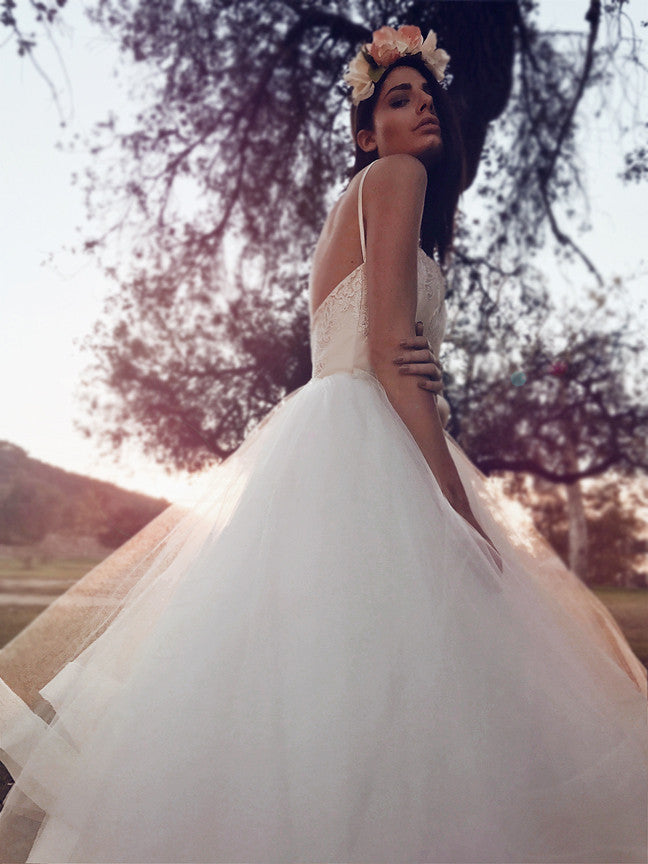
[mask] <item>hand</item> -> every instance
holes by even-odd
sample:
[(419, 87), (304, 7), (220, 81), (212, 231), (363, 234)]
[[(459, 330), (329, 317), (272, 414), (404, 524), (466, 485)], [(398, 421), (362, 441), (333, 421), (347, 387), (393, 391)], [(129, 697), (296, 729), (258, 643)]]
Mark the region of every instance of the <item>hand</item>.
[(501, 556), (488, 536), (475, 521), (472, 523), (474, 527), (477, 527), (478, 532), (487, 542), (488, 546), (487, 553), (493, 561), (501, 573), (503, 573), (503, 565)]
[(483, 529), (475, 517), (469, 505), (459, 509), (455, 508), (460, 514), (477, 532), (487, 543), (487, 554), (495, 564), (500, 572), (503, 573), (503, 567), (501, 555), (494, 546), (493, 542)]
[(431, 349), (427, 338), (423, 336), (423, 326), (421, 322), (416, 322), (416, 336), (401, 340), (400, 347), (406, 350), (393, 360), (394, 364), (399, 366), (399, 373), (422, 376), (417, 385), (428, 392), (439, 394), (443, 393), (442, 370), (441, 365), (435, 357)]
[(502, 559), (500, 554), (492, 544), (489, 544), (488, 554), (494, 562), (497, 567), (502, 574), (503, 572), (503, 568)]

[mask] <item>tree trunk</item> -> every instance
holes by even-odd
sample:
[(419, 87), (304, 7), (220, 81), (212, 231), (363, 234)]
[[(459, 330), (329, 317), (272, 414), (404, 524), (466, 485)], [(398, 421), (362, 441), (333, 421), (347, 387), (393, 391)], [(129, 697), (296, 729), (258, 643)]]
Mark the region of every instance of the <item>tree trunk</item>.
[(569, 524), (569, 568), (584, 581), (587, 573), (588, 560), (587, 551), (588, 543), (586, 518), (580, 480), (566, 485), (567, 497), (567, 508)]
[[(586, 515), (583, 500), (581, 481), (577, 480), (570, 484), (565, 484), (567, 496), (568, 540), (569, 568), (584, 581), (587, 574), (588, 560), (588, 541)], [(578, 461), (573, 442), (573, 438), (568, 428), (565, 440), (565, 463), (568, 471), (575, 471), (579, 469)]]

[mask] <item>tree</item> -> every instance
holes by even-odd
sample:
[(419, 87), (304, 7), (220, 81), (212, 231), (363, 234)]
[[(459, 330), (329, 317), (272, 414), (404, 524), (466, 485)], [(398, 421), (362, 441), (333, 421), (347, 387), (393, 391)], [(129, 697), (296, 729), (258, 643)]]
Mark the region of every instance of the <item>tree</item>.
[[(644, 571), (648, 550), (648, 540), (645, 536), (645, 520), (638, 514), (638, 507), (642, 502), (633, 493), (625, 501), (621, 496), (619, 477), (608, 476), (597, 479), (584, 494), (588, 530), (587, 565), (583, 577), (590, 586), (646, 587), (648, 574)], [(536, 476), (530, 484), (532, 492), (520, 482), (521, 474), (504, 482), (506, 491), (522, 501), (532, 514), (535, 525), (571, 569), (569, 550), (569, 533), (571, 522), (566, 498), (555, 485)]]
[[(305, 382), (310, 373), (304, 263), (348, 158), (343, 68), (360, 43), (381, 23), (409, 22), (436, 29), (451, 55), (451, 92), (458, 108), (468, 152), (469, 182), (475, 180), (489, 210), (488, 225), (462, 225), (449, 297), (465, 314), (451, 335), (457, 356), (469, 346), (474, 359), (515, 343), (512, 327), (495, 332), (493, 310), (507, 299), (501, 288), (514, 279), (519, 287), (518, 314), (530, 321), (547, 306), (547, 291), (526, 261), (549, 230), (560, 248), (596, 270), (560, 222), (560, 204), (578, 192), (581, 180), (574, 136), (578, 108), (587, 89), (609, 84), (611, 60), (640, 66), (636, 43), (623, 38), (623, 2), (583, 2), (587, 36), (540, 32), (535, 19), (536, 2), (405, 2), (303, 3), (298, 0), (273, 0), (261, 10), (251, 2), (101, 0), (90, 13), (94, 21), (120, 42), (123, 53), (148, 71), (146, 105), (134, 130), (121, 132), (113, 115), (96, 131), (95, 156), (118, 150), (112, 173), (89, 172), (90, 213), (94, 218), (108, 198), (125, 206), (103, 235), (87, 239), (86, 248), (101, 253), (117, 231), (128, 237), (135, 266), (115, 262), (106, 269), (120, 284), (87, 344), (96, 361), (84, 395), (91, 414), (103, 427), (99, 432), (112, 448), (134, 436), (162, 463), (195, 469), (229, 454), (248, 430), (286, 392)], [(494, 434), (488, 447), (480, 436), (466, 437), (468, 454), (486, 471), (511, 454), (493, 451)], [(458, 370), (451, 386), (454, 433), (460, 434), (460, 417), (476, 406), (459, 393), (465, 382)], [(567, 478), (580, 470), (531, 458), (526, 462)], [(501, 397), (501, 381), (487, 377), (472, 395)], [(196, 191), (205, 208), (184, 213), (181, 196)], [(237, 263), (228, 269), (224, 240), (237, 237)], [(490, 239), (479, 247), (474, 231)]]
[(0, 0), (0, 26), (4, 26), (9, 32), (9, 37), (7, 41), (12, 41), (15, 45), (19, 56), (26, 58), (30, 61), (49, 89), (52, 99), (58, 108), (62, 126), (65, 126), (56, 88), (48, 74), (41, 66), (36, 57), (36, 35), (34, 31), (26, 32), (25, 27), (25, 20), (29, 18), (31, 26), (35, 26), (43, 32), (52, 42), (52, 26), (60, 22), (61, 9), (66, 5), (67, 0), (55, 0), (55, 2), (43, 2), (43, 0), (30, 0), (19, 9), (15, 0)]
[(0, 505), (0, 543), (12, 545), (32, 545), (43, 539), (47, 533), (57, 527), (58, 523), (57, 505), (60, 501), (57, 490), (45, 484), (27, 480), (21, 480), (15, 484)]
[[(496, 469), (534, 474), (552, 482), (571, 483), (581, 478), (599, 475), (613, 467), (627, 475), (648, 467), (648, 411), (643, 380), (647, 374), (644, 336), (631, 311), (614, 302), (624, 289), (618, 284), (592, 294), (589, 315), (581, 302), (559, 309), (541, 307), (523, 332), (516, 331), (515, 312), (500, 304), (486, 310), (487, 336), (477, 336), (477, 327), (471, 326), (451, 343), (452, 365), (463, 369), (460, 388), (449, 387), (452, 410), (459, 418), (450, 429), (465, 449), (480, 454), (479, 467), (487, 474)], [(487, 350), (480, 353), (477, 338)], [(555, 332), (556, 320), (560, 320), (560, 331)], [(460, 421), (469, 416), (468, 424)]]
[[(109, 416), (109, 443), (117, 446), (128, 433), (138, 435), (161, 460), (193, 469), (230, 453), (244, 435), (284, 393), (305, 382), (310, 372), (304, 262), (323, 218), (332, 185), (339, 180), (347, 156), (346, 133), (332, 119), (347, 109), (340, 78), (352, 48), (371, 31), (352, 22), (343, 3), (336, 11), (289, 3), (273, 3), (259, 16), (249, 3), (184, 4), (176, 11), (144, 2), (124, 12), (100, 3), (95, 19), (122, 34), (122, 43), (138, 61), (169, 63), (153, 112), (142, 116), (144, 128), (119, 138), (123, 147), (141, 165), (130, 185), (143, 212), (156, 213), (154, 262), (143, 247), (135, 251), (146, 263), (109, 305), (108, 316), (99, 324), (90, 343), (97, 360), (87, 395), (91, 413)], [(208, 205), (208, 212), (178, 226), (169, 215), (170, 192), (183, 172), (192, 177)], [(220, 253), (227, 229), (241, 232), (241, 263), (229, 287), (225, 283)], [(482, 135), (490, 115), (505, 105), (510, 80), (504, 64), (497, 98), (480, 104)], [(494, 4), (491, 13), (493, 33), (510, 35), (515, 4)], [(110, 382), (102, 405), (93, 383), (97, 379)], [(229, 94), (245, 87), (251, 98), (236, 101)], [(478, 141), (471, 162), (478, 162)], [(240, 31), (236, 40), (228, 31)]]
[(124, 506), (115, 512), (111, 513), (105, 524), (97, 534), (97, 540), (105, 546), (116, 549), (145, 527), (155, 516), (159, 515), (159, 507), (149, 506), (145, 511), (142, 504)]
[[(447, 394), (452, 410), (451, 433), (468, 453), (477, 454), (476, 463), (485, 474), (497, 471), (517, 472), (565, 486), (569, 516), (568, 557), (570, 568), (584, 579), (588, 573), (588, 521), (580, 480), (601, 475), (612, 469), (622, 476), (630, 477), (648, 466), (648, 402), (644, 382), (646, 373), (645, 337), (632, 313), (623, 306), (623, 286), (619, 283), (591, 293), (589, 314), (582, 301), (563, 309), (540, 308), (526, 322), (522, 334), (510, 304), (494, 304), (476, 325), (465, 325), (458, 339), (449, 333), (449, 370), (451, 381)], [(457, 369), (460, 384), (455, 388), (452, 371)]]
[[(576, 111), (586, 87), (601, 84), (603, 65), (622, 43), (613, 39), (596, 51), (601, 14), (618, 19), (623, 3), (585, 5), (590, 29), (586, 42), (568, 51), (555, 34), (541, 34), (534, 24), (535, 3), (392, 3), (387, 16), (381, 3), (311, 4), (274, 0), (254, 15), (248, 2), (119, 3), (103, 0), (92, 13), (96, 22), (120, 38), (121, 47), (139, 64), (155, 66), (150, 109), (139, 116), (140, 127), (129, 133), (118, 132), (115, 117), (100, 132), (96, 153), (104, 153), (111, 138), (123, 155), (120, 170), (107, 182), (90, 173), (90, 196), (121, 193), (127, 208), (134, 206), (141, 229), (134, 246), (135, 260), (143, 262), (126, 275), (117, 265), (107, 269), (121, 284), (87, 344), (96, 359), (85, 397), (92, 416), (102, 418), (104, 437), (112, 448), (133, 435), (161, 462), (194, 469), (229, 454), (279, 397), (306, 381), (310, 373), (306, 301), (306, 259), (349, 155), (341, 72), (359, 42), (387, 18), (435, 28), (452, 58), (452, 92), (459, 109), (468, 149), (471, 181), (475, 178), (490, 124), (508, 106), (505, 126), (518, 142), (514, 150), (490, 136), (486, 149), (483, 193), (491, 208), (492, 243), (478, 258), (469, 255), (471, 231), (461, 234), (453, 286), (467, 285), (468, 302), (482, 313), (493, 304), (493, 275), (516, 272), (522, 287), (522, 315), (546, 305), (546, 293), (520, 263), (542, 241), (545, 224), (568, 252), (580, 254), (576, 244), (558, 223), (556, 205), (577, 188), (580, 178), (574, 140)], [(189, 220), (173, 202), (173, 193), (185, 183), (198, 191), (206, 207)], [(222, 247), (228, 232), (237, 233), (238, 261), (228, 279)], [(88, 241), (88, 248), (98, 249), (113, 232), (133, 229), (126, 212), (102, 236)], [(484, 455), (475, 445), (469, 454), (479, 463)], [(497, 269), (489, 264), (495, 257), (507, 262)], [(484, 344), (472, 346), (476, 353), (486, 353)]]

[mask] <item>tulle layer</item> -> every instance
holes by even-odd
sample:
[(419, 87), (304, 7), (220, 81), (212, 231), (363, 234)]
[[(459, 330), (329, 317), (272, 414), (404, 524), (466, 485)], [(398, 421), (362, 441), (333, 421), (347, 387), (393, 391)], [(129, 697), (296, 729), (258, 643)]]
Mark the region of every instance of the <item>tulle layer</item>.
[(495, 566), (481, 537), (450, 507), (411, 436), (372, 376), (358, 371), (315, 379), (283, 403), (232, 458), (213, 474), (211, 488), (170, 559), (137, 582), (104, 632), (40, 691), (57, 714), (49, 724), (15, 706), (7, 750), (23, 768), (0, 822), (45, 818), (29, 861), (142, 862), (342, 861), (409, 862), (637, 862), (646, 860), (648, 769), (645, 673), (605, 609), (541, 541), (530, 547), (527, 534), (495, 505), (482, 476), (448, 436), (449, 445), (475, 514), (503, 557), (503, 573)]

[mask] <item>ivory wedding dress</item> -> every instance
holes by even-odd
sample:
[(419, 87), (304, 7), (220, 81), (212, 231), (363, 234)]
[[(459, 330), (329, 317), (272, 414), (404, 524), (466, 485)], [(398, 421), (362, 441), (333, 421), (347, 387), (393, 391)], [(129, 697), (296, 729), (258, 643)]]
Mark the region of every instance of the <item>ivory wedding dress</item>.
[[(503, 573), (494, 565), (483, 539), (447, 502), (416, 444), (369, 368), (365, 264), (342, 281), (312, 315), (313, 379), (281, 403), (228, 461), (214, 471), (210, 493), (169, 556), (161, 546), (104, 631), (40, 691), (56, 713), (46, 724), (4, 686), (6, 759), (18, 776), (0, 822), (43, 819), (29, 862), (641, 862), (646, 860), (648, 770), (645, 672), (604, 607), (543, 543), (529, 544), (529, 534), (498, 505), (481, 474), (446, 432), (448, 444), (477, 519), (502, 555)], [(438, 265), (420, 251), (417, 316), (438, 353), (446, 322), (443, 281)], [(359, 221), (364, 254), (360, 184)]]

